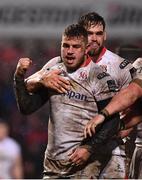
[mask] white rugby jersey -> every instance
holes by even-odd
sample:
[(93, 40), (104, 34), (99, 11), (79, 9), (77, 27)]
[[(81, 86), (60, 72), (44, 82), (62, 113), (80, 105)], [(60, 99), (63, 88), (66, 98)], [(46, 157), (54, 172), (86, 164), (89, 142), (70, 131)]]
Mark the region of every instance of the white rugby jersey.
[(131, 71), (133, 68), (133, 67), (131, 63), (129, 63), (129, 61), (122, 58), (116, 54), (110, 51), (105, 48), (104, 48), (99, 58), (97, 63), (103, 67), (111, 76), (116, 82), (118, 86), (119, 91), (120, 89), (125, 87), (131, 82), (132, 78)]
[(8, 137), (0, 141), (0, 179), (12, 179), (13, 177), (11, 170), (12, 169), (15, 162), (15, 158), (16, 158), (20, 155), (21, 151), (20, 147), (17, 143), (16, 141), (11, 138)]
[[(97, 63), (103, 67), (110, 75), (115, 81), (118, 88), (118, 91), (122, 88), (126, 87), (131, 82), (133, 73), (133, 71), (132, 73), (133, 67), (131, 63), (129, 63), (129, 61), (122, 58), (116, 54), (110, 51), (105, 48), (103, 48), (102, 52), (99, 58), (98, 59)], [(124, 149), (123, 151), (118, 145), (112, 152), (113, 155), (125, 155)]]
[(54, 66), (58, 63), (62, 62), (61, 57), (62, 56), (58, 56), (54, 58), (53, 58), (46, 63), (43, 67), (42, 69), (43, 71), (47, 71), (51, 69), (50, 68)]
[[(99, 58), (98, 59), (97, 64), (101, 66), (104, 70), (104, 71), (108, 72), (115, 81), (117, 86), (117, 88), (118, 90), (127, 86), (132, 79), (131, 73), (131, 69), (133, 68), (132, 64), (131, 64), (126, 60), (125, 60), (116, 54), (110, 51), (105, 48), (103, 48), (102, 53), (101, 53)], [(47, 63), (43, 68), (43, 70), (49, 70), (49, 68), (61, 61), (61, 57), (59, 56), (55, 58), (54, 58)], [(96, 70), (92, 68), (95, 68), (95, 63), (91, 62), (93, 65), (90, 70), (94, 73)], [(109, 85), (110, 87), (112, 86), (113, 88), (113, 81), (109, 81)], [(99, 93), (98, 97), (97, 94), (94, 96), (97, 96), (99, 101), (99, 97), (102, 98)], [(86, 60), (90, 62), (91, 58), (89, 58)], [(73, 96), (73, 92), (70, 96), (68, 97)], [(79, 69), (77, 72), (80, 71)], [(96, 86), (95, 84), (94, 88)], [(76, 80), (76, 75), (75, 78)], [(92, 105), (94, 106), (93, 103)], [(49, 140), (50, 142), (50, 137)], [(115, 154), (115, 149), (114, 152)], [(84, 74), (83, 72), (82, 74)], [(88, 119), (89, 121), (89, 118)], [(83, 127), (84, 129), (84, 126)]]
[(62, 69), (64, 73), (62, 73), (65, 77), (69, 79), (72, 85), (71, 90), (66, 93), (68, 94), (52, 94), (49, 101), (50, 107), (50, 119), (48, 128), (48, 142), (47, 149), (45, 155), (53, 159), (60, 159), (68, 160), (68, 154), (71, 153), (72, 149), (77, 147), (84, 138), (83, 132), (85, 126), (89, 120), (95, 116), (98, 112), (96, 101), (104, 100), (109, 98), (113, 96), (116, 87), (114, 82), (111, 77), (107, 73), (103, 72), (101, 68), (92, 61), (89, 62), (87, 66), (79, 68), (78, 70), (72, 73), (68, 74), (65, 67), (63, 63), (56, 64), (52, 69)]

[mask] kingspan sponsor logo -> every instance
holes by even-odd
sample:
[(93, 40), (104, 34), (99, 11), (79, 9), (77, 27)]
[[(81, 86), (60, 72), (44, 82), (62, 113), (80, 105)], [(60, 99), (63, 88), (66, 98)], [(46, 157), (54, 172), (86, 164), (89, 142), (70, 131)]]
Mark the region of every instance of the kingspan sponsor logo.
[(87, 101), (87, 96), (83, 94), (75, 92), (70, 90), (71, 91), (69, 91), (65, 94), (63, 95), (66, 96), (70, 99), (75, 99), (83, 101)]

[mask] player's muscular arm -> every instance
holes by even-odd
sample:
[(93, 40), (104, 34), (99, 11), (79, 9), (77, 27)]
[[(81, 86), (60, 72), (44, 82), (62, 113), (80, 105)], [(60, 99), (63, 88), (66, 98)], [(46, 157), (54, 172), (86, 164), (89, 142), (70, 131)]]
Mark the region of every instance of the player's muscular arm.
[(142, 120), (142, 115), (141, 106), (142, 102), (141, 99), (137, 100), (129, 109), (129, 110), (122, 120), (124, 121), (125, 125), (125, 129), (128, 129), (133, 127), (140, 123)]
[(35, 92), (40, 88), (44, 86), (45, 87), (54, 90), (59, 93), (64, 93), (68, 90), (70, 89), (70, 84), (68, 80), (66, 80), (62, 75), (61, 77), (62, 70), (52, 70), (51, 72), (51, 67), (55, 66), (58, 63), (62, 62), (61, 58), (59, 56), (50, 60), (45, 64), (41, 70), (30, 76), (25, 80), (27, 88), (29, 92)]
[(48, 97), (48, 92), (43, 89), (42, 89), (36, 93), (30, 94), (27, 89), (24, 80), (24, 78), (27, 70), (30, 66), (32, 62), (29, 58), (21, 58), (18, 63), (16, 69), (14, 76), (14, 87), (17, 103), (20, 111), (24, 114), (29, 114), (37, 110), (38, 109), (47, 101)]
[(41, 83), (40, 85), (39, 81), (41, 77), (43, 72), (42, 69), (41, 70), (37, 72), (30, 76), (26, 79), (25, 80), (26, 87), (28, 91), (32, 93), (37, 91), (41, 86)]
[[(118, 94), (113, 97), (109, 104), (105, 107), (104, 111), (106, 112), (106, 115), (111, 116), (116, 113), (120, 112), (127, 109), (128, 108), (133, 104), (137, 101), (136, 100), (142, 97), (142, 89), (139, 85), (134, 82), (133, 82), (126, 88), (121, 90)], [(95, 133), (95, 128), (105, 120), (104, 116), (101, 114), (99, 114), (91, 120), (90, 120), (86, 126), (84, 132), (86, 138), (87, 134), (90, 136), (92, 136), (92, 133)]]
[(108, 111), (109, 115), (115, 114), (114, 113), (122, 111), (126, 109), (136, 102), (136, 100), (140, 98), (141, 96), (142, 98), (142, 89), (139, 85), (134, 82), (132, 82), (127, 88), (123, 89), (116, 95), (115, 95), (111, 101), (111, 102), (104, 108)]

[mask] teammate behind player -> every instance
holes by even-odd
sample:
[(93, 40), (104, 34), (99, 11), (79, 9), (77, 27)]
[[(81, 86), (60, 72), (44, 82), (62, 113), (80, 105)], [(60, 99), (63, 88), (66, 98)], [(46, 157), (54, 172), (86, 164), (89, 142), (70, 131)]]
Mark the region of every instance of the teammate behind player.
[[(123, 88), (127, 86), (131, 80), (131, 73), (133, 68), (129, 61), (121, 57), (105, 48), (105, 42), (107, 38), (106, 29), (105, 30), (106, 25), (104, 20), (101, 16), (94, 12), (90, 12), (80, 17), (79, 22), (79, 23), (85, 27), (88, 33), (88, 59), (91, 59), (90, 58), (96, 63), (103, 67), (111, 76), (115, 81), (117, 85), (118, 91)], [(109, 141), (108, 143), (108, 147), (106, 143), (105, 147), (108, 151), (108, 153), (104, 154), (106, 155), (100, 154), (100, 156), (104, 156), (104, 162), (103, 164), (105, 168), (102, 174), (101, 172), (100, 178), (108, 178), (106, 179), (115, 178), (124, 178), (125, 176), (126, 171), (125, 164), (125, 153), (124, 148), (121, 147), (125, 145), (124, 144), (123, 141), (118, 138), (113, 138), (115, 139)], [(92, 135), (95, 130), (95, 125), (96, 127), (95, 123), (93, 127), (92, 125), (92, 131), (87, 126), (87, 131), (85, 128), (85, 136), (88, 135), (92, 136)], [(105, 159), (109, 159), (109, 157), (111, 153), (109, 149), (112, 149), (112, 154), (112, 158), (110, 158), (109, 164), (106, 165)], [(92, 122), (94, 120), (90, 120), (88, 124)], [(116, 146), (117, 146), (114, 150), (113, 149)], [(104, 113), (103, 111), (100, 113)]]
[[(129, 86), (123, 89), (117, 94), (115, 95), (109, 104), (105, 107), (103, 111), (105, 115), (105, 118), (103, 115), (99, 115), (95, 117), (94, 121), (90, 122), (90, 125), (86, 127), (85, 131), (91, 130), (91, 125), (93, 128), (94, 124), (96, 126), (104, 121), (106, 117), (109, 117), (114, 114), (121, 111), (125, 110), (131, 106), (134, 105), (137, 100), (142, 98), (142, 66), (139, 66), (137, 69), (135, 76), (134, 76), (132, 81)], [(135, 118), (130, 120), (132, 121), (128, 121), (126, 125), (126, 128), (128, 128), (132, 127), (136, 125), (141, 122), (140, 121), (139, 117), (141, 114), (141, 112), (138, 113), (136, 117), (133, 117)], [(136, 62), (141, 60), (141, 58), (138, 58), (135, 62), (135, 64), (139, 62)], [(90, 130), (88, 129), (89, 127), (90, 129)], [(132, 112), (133, 114), (133, 111)]]

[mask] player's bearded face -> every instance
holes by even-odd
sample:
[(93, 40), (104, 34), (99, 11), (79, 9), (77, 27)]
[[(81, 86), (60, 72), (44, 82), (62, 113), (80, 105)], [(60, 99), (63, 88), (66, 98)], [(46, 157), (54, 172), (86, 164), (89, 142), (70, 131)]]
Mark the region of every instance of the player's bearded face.
[(88, 54), (92, 56), (96, 56), (99, 55), (99, 54), (101, 51), (104, 45), (104, 43), (106, 39), (106, 33), (103, 29), (103, 25), (99, 24), (95, 25), (91, 25), (90, 28), (89, 26), (87, 30), (88, 34), (88, 43), (87, 50)]
[(82, 37), (69, 37), (69, 38), (65, 36), (62, 37), (61, 49), (61, 53), (62, 59), (65, 65), (69, 71), (74, 71), (80, 67), (84, 62), (84, 58), (86, 57), (84, 57), (86, 50), (86, 44), (87, 44), (86, 40)]

